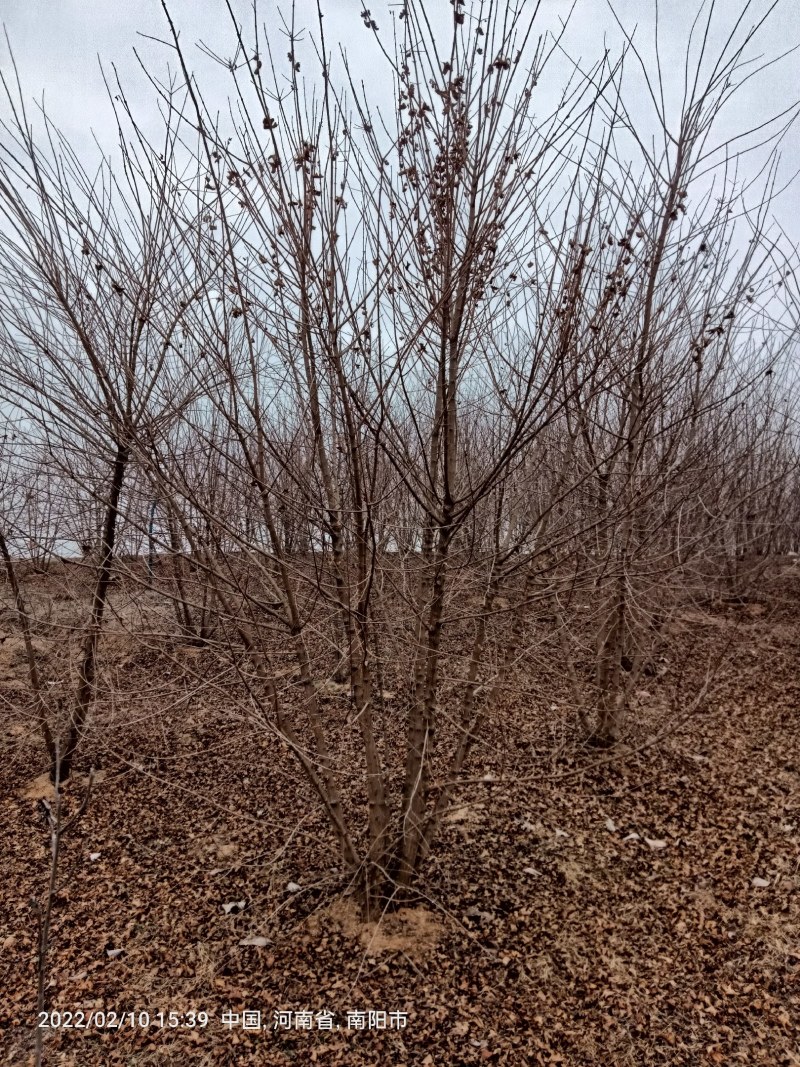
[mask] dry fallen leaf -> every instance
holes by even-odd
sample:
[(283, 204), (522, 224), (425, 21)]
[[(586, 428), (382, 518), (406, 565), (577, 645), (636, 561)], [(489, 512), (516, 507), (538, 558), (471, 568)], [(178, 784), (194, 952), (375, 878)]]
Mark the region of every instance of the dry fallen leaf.
[(226, 915), (233, 913), (235, 914), (243, 910), (246, 906), (246, 900), (240, 900), (222, 904), (222, 908)]

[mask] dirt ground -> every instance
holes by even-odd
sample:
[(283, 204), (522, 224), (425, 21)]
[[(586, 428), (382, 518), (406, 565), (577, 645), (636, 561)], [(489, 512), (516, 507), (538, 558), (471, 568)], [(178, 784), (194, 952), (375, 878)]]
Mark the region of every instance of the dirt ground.
[[(44, 1063), (66, 1067), (173, 1065), (526, 1065), (799, 1065), (800, 1048), (800, 578), (786, 570), (760, 603), (687, 608), (672, 625), (661, 669), (638, 693), (631, 736), (616, 754), (577, 748), (574, 727), (537, 664), (521, 667), (471, 766), (477, 781), (460, 791), (424, 877), (417, 902), (375, 923), (362, 923), (321, 817), (278, 739), (264, 725), (227, 707), (226, 687), (234, 684), (209, 651), (133, 642), (115, 625), (104, 646), (103, 693), (64, 800), (65, 818), (79, 809), (91, 764), (98, 768), (87, 807), (64, 840), (51, 935), (47, 1003), (61, 1025), (46, 1030)], [(0, 616), (0, 905), (0, 1063), (33, 1064), (37, 923), (33, 901), (43, 901), (50, 869), (44, 754), (31, 720), (21, 639), (7, 607)], [(357, 781), (360, 768), (356, 737), (337, 757)], [(60, 654), (53, 632), (37, 637), (43, 656)], [(708, 691), (694, 713), (683, 714), (706, 681)], [(191, 1012), (208, 1014), (207, 1025), (192, 1025)]]

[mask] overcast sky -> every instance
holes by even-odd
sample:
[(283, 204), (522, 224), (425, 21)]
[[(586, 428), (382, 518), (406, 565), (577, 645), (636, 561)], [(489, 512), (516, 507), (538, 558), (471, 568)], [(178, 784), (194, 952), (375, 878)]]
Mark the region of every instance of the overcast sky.
[[(81, 153), (92, 153), (92, 130), (107, 151), (113, 151), (115, 136), (99, 64), (115, 64), (141, 121), (155, 115), (154, 95), (132, 56), (135, 46), (152, 73), (162, 75), (169, 60), (168, 49), (138, 35), (168, 36), (160, 0), (142, 0), (135, 4), (112, 4), (105, 0), (1, 0), (0, 7), (27, 98), (44, 97), (49, 114)], [(168, 0), (208, 102), (224, 110), (229, 78), (223, 70), (205, 59), (195, 45), (200, 39), (225, 56), (233, 54), (232, 36), (223, 0)], [(788, 107), (798, 93), (799, 51), (742, 88), (718, 127), (721, 140)], [(375, 76), (381, 68), (380, 55), (360, 16), (363, 0), (323, 0), (329, 45), (342, 41), (356, 70), (363, 77), (376, 103), (389, 103), (390, 78)], [(564, 43), (569, 54), (588, 63), (598, 58), (606, 45), (615, 55), (623, 44), (621, 33), (605, 0), (578, 0)], [(697, 8), (694, 0), (664, 0), (659, 4), (660, 50), (665, 80), (675, 106), (679, 101), (684, 56), (692, 17)], [(772, 57), (800, 42), (800, 7), (795, 0), (782, 0), (751, 54)], [(633, 31), (645, 54), (652, 59), (655, 0), (619, 0), (614, 7), (624, 26)], [(793, 241), (800, 243), (800, 184), (785, 194), (775, 213)], [(537, 110), (546, 112), (567, 72), (566, 61), (556, 61), (542, 80)], [(740, 0), (718, 0), (712, 42), (721, 41), (743, 8)], [(565, 0), (542, 0), (539, 19), (540, 32), (556, 30), (571, 8)], [(784, 180), (800, 168), (800, 125), (791, 130), (784, 144), (781, 174)], [(279, 56), (284, 53), (274, 4), (261, 3), (259, 13)], [(391, 19), (386, 2), (367, 0), (386, 40), (390, 45)], [(453, 15), (448, 0), (431, 0), (425, 9), (446, 24)], [(297, 23), (315, 26), (314, 5), (308, 0), (297, 0)], [(630, 66), (629, 101), (644, 109), (645, 98)], [(231, 0), (247, 25), (253, 25), (251, 4)], [(768, 6), (768, 0), (759, 0), (744, 21), (749, 27)], [(2, 70), (9, 73), (8, 57), (4, 49)]]

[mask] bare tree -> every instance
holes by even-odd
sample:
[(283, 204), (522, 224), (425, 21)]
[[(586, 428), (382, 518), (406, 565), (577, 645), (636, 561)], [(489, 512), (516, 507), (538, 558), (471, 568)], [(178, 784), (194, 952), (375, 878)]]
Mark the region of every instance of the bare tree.
[[(25, 431), (72, 490), (72, 525), (82, 493), (102, 509), (91, 613), (84, 632), (60, 774), (66, 776), (92, 701), (99, 642), (120, 545), (148, 553), (147, 590), (172, 600), (178, 639), (213, 645), (237, 678), (229, 700), (289, 751), (328, 819), (345, 867), (360, 886), (367, 914), (409, 898), (446, 812), (519, 665), (544, 629), (555, 644), (583, 735), (606, 746), (621, 738), (635, 684), (652, 661), (678, 578), (688, 581), (719, 540), (766, 550), (787, 509), (792, 451), (782, 448), (779, 394), (764, 386), (790, 335), (765, 354), (755, 336), (772, 311), (765, 285), (780, 258), (768, 227), (775, 166), (767, 129), (765, 181), (756, 194), (737, 179), (732, 153), (709, 145), (714, 123), (742, 80), (754, 34), (738, 19), (718, 56), (688, 54), (686, 97), (673, 124), (659, 82), (630, 36), (622, 59), (575, 71), (551, 115), (534, 117), (537, 89), (562, 41), (536, 37), (536, 6), (453, 3), (444, 29), (414, 0), (399, 10), (392, 50), (367, 11), (361, 18), (394, 90), (391, 118), (370, 103), (344, 56), (338, 68), (318, 7), (310, 81), (300, 28), (286, 19), (287, 58), (278, 57), (256, 16), (248, 33), (233, 19), (232, 102), (226, 119), (204, 98), (167, 6), (163, 5), (182, 84), (150, 79), (168, 122), (164, 149), (154, 147), (119, 96), (123, 182), (107, 162), (93, 181), (45, 119), (49, 150), (39, 150), (17, 95), (9, 91), (11, 143), (0, 167), (0, 205), (5, 213), (2, 360)], [(658, 149), (625, 109), (623, 74), (638, 61), (655, 114)], [(588, 679), (579, 652), (587, 631), (595, 639)], [(341, 757), (354, 734), (362, 765), (354, 769)], [(21, 625), (30, 616), (16, 585)]]
[[(180, 408), (182, 394), (175, 356), (182, 310), (196, 295), (195, 262), (199, 231), (177, 227), (186, 219), (174, 209), (175, 202), (192, 196), (192, 189), (178, 172), (176, 130), (168, 127), (160, 154), (140, 138), (128, 142), (119, 129), (123, 177), (120, 181), (109, 159), (102, 162), (98, 173), (91, 176), (42, 111), (45, 148), (37, 143), (18, 81), (15, 88), (2, 78), (9, 118), (3, 123), (4, 140), (0, 162), (0, 211), (2, 215), (2, 365), (7, 397), (47, 452), (50, 468), (58, 467), (95, 498), (103, 512), (94, 564), (94, 587), (91, 610), (82, 637), (66, 737), (61, 747), (60, 779), (66, 780), (92, 703), (99, 642), (112, 578), (121, 509), (134, 435), (147, 425), (151, 434), (158, 431), (159, 418)], [(85, 454), (94, 456), (105, 468), (101, 487), (82, 480)], [(125, 101), (117, 94), (117, 105), (124, 119)]]

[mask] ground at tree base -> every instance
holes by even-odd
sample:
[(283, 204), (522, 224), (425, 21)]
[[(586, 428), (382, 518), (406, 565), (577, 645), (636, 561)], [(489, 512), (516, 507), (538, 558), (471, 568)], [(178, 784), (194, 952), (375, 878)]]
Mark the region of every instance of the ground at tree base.
[[(518, 693), (473, 760), (475, 775), (496, 778), (460, 791), (414, 904), (376, 924), (365, 924), (344, 887), (325, 825), (272, 737), (228, 718), (213, 693), (171, 716), (164, 694), (173, 691), (178, 709), (185, 675), (205, 653), (194, 649), (165, 663), (148, 656), (119, 657), (116, 670), (143, 673), (142, 699), (126, 709), (126, 727), (104, 733), (102, 708), (64, 798), (68, 813), (78, 806), (91, 759), (102, 764), (87, 810), (65, 843), (53, 924), (47, 999), (51, 1009), (210, 1013), (208, 1028), (59, 1029), (46, 1034), (44, 1063), (65, 1067), (177, 1065), (468, 1065), (798, 1065), (800, 1058), (800, 609), (790, 601), (687, 611), (672, 636), (667, 662), (680, 667), (684, 693), (698, 683), (717, 646), (728, 648), (700, 709), (650, 744), (669, 724), (666, 674), (639, 693), (625, 760), (575, 746), (572, 720)], [(0, 1064), (32, 1064), (36, 926), (30, 898), (42, 899), (48, 876), (48, 835), (39, 802), (47, 793), (41, 749), (26, 717), (13, 635), (0, 671), (4, 768), (0, 777)], [(276, 1012), (331, 1012), (342, 1029), (274, 1029)], [(406, 1028), (346, 1029), (348, 1011), (406, 1013)], [(260, 1032), (222, 1024), (245, 1011), (262, 1011)], [(160, 693), (158, 717), (143, 682), (149, 675)]]

